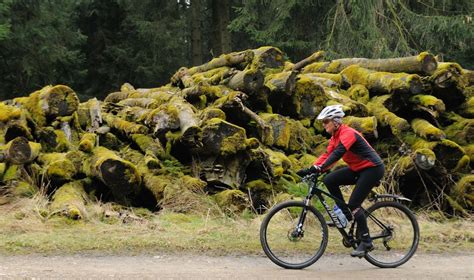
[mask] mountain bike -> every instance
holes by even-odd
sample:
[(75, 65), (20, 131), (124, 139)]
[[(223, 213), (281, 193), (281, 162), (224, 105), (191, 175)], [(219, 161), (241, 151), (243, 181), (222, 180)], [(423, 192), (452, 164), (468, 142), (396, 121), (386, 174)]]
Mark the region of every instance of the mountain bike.
[[(355, 221), (350, 222), (345, 229), (327, 202), (324, 196), (331, 198), (333, 202), (337, 202), (347, 207), (347, 204), (323, 190), (324, 184), (319, 174), (311, 174), (302, 178), (308, 187), (308, 193), (303, 201), (288, 201), (280, 203), (271, 208), (262, 222), (260, 230), (260, 241), (264, 252), (271, 261), (284, 268), (291, 269), (301, 269), (312, 265), (323, 255), (328, 243), (328, 225), (322, 214), (312, 203), (312, 198), (316, 196), (341, 235), (343, 245), (348, 248), (356, 248), (360, 242)], [(366, 216), (370, 234), (375, 248), (363, 257), (373, 265), (383, 268), (392, 268), (400, 266), (409, 260), (414, 254), (418, 246), (420, 236), (418, 223), (412, 211), (401, 202), (410, 200), (400, 196), (389, 194), (375, 194), (368, 199), (373, 203), (366, 209), (362, 208)]]

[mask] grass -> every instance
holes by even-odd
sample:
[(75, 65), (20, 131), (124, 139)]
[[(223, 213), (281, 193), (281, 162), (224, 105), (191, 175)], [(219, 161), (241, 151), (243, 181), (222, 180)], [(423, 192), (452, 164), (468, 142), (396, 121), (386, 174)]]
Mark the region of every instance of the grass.
[[(50, 254), (67, 254), (92, 252), (110, 254), (138, 254), (159, 252), (174, 253), (186, 252), (219, 255), (263, 255), (259, 241), (259, 227), (263, 217), (248, 212), (232, 217), (209, 210), (206, 214), (185, 214), (163, 211), (158, 214), (141, 213), (137, 210), (115, 211), (112, 206), (95, 204), (92, 215), (83, 220), (76, 221), (55, 215), (45, 216), (44, 203), (39, 197), (30, 199), (22, 199), (0, 206), (0, 254), (29, 254), (33, 253)], [(454, 252), (472, 252), (474, 248), (474, 219), (452, 219), (440, 221), (435, 213), (425, 212), (418, 215), (421, 232), (419, 252), (439, 253)], [(327, 253), (349, 253), (349, 249), (343, 247), (340, 236), (334, 229), (330, 229)]]

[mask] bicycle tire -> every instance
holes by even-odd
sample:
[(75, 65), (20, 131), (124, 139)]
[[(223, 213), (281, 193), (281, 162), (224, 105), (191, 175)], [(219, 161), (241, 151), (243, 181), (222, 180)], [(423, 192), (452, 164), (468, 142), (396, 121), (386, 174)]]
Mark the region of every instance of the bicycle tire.
[[(420, 235), (418, 223), (415, 216), (410, 209), (398, 202), (394, 201), (381, 201), (374, 204), (368, 208), (366, 216), (370, 213), (378, 219), (385, 225), (393, 228), (389, 236), (381, 238), (377, 238), (377, 234), (385, 234), (386, 231), (374, 221), (371, 217), (367, 217), (368, 224), (370, 233), (373, 238), (374, 248), (375, 249), (365, 255), (365, 259), (370, 263), (381, 268), (395, 268), (407, 262), (415, 253), (417, 249)], [(393, 259), (388, 258), (393, 257)]]
[[(268, 213), (262, 222), (260, 229), (260, 240), (263, 250), (269, 259), (276, 264), (281, 267), (289, 269), (302, 269), (315, 263), (323, 254), (327, 246), (328, 240), (328, 227), (321, 213), (312, 206), (307, 206), (301, 201), (287, 201), (274, 206)], [(305, 222), (303, 223), (304, 235), (299, 239), (290, 236), (290, 231), (295, 228), (304, 206), (308, 209)], [(288, 227), (283, 225), (284, 222), (291, 222)], [(313, 250), (309, 246), (316, 246)]]

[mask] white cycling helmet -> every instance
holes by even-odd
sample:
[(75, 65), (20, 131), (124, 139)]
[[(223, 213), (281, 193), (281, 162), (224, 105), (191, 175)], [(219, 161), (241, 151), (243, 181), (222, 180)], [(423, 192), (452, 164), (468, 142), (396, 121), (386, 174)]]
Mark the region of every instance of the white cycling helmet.
[(325, 107), (320, 113), (317, 118), (319, 120), (328, 119), (341, 118), (345, 115), (342, 109), (342, 105), (332, 105)]

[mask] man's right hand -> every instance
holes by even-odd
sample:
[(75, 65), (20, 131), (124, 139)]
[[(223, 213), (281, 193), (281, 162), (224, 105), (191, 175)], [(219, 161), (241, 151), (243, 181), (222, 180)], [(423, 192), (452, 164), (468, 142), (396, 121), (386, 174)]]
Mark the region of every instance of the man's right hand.
[(319, 173), (321, 172), (321, 168), (319, 166), (313, 165), (311, 167), (302, 169), (296, 172), (297, 175), (301, 177), (307, 176), (307, 175), (315, 173)]

